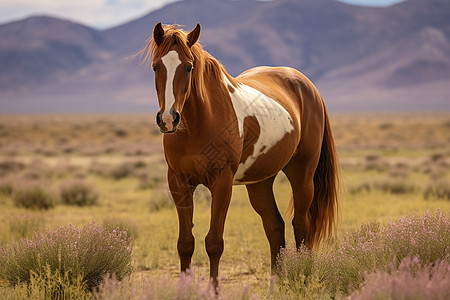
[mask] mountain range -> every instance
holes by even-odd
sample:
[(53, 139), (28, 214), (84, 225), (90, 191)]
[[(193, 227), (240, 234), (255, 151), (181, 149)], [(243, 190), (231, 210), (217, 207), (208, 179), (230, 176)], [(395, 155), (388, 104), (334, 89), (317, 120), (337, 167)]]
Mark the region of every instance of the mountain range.
[(133, 21), (105, 30), (97, 30), (74, 22), (46, 16), (34, 16), (18, 21), (0, 25), (0, 113), (107, 113), (154, 112), (157, 108), (152, 71), (140, 63), (136, 55), (143, 47), (157, 22), (182, 24), (186, 30), (191, 30), (198, 21), (202, 26), (200, 41), (204, 48), (224, 64), (230, 74), (234, 76), (251, 67), (261, 65), (282, 65), (294, 67), (309, 77), (317, 86), (331, 111), (435, 111), (450, 110), (450, 0), (410, 0), (388, 7), (378, 8), (349, 5), (333, 0), (279, 0), (267, 1), (245, 0), (185, 0), (170, 4)]

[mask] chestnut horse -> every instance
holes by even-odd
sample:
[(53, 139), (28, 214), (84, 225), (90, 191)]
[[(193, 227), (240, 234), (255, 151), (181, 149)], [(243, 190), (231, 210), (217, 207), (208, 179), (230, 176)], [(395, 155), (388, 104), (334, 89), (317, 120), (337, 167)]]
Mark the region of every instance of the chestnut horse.
[(277, 207), (272, 189), (274, 180), (279, 170), (284, 172), (292, 187), (291, 203), (293, 218), (292, 222), (297, 248), (303, 243), (310, 248), (316, 247), (320, 241), (333, 233), (337, 211), (337, 163), (335, 147), (324, 102), (314, 85), (301, 73), (291, 68), (283, 67), (259, 67), (247, 70), (234, 79), (217, 60), (204, 50), (198, 42), (201, 28), (199, 23), (189, 34), (173, 24), (163, 27), (159, 22), (154, 29), (152, 38), (140, 53), (146, 61), (150, 61), (155, 72), (155, 83), (160, 109), (155, 120), (164, 136), (163, 140), (165, 156), (168, 166), (168, 182), (171, 194), (175, 203), (179, 221), (179, 236), (177, 245), (182, 273), (189, 268), (194, 250), (193, 221), (193, 193), (198, 184), (204, 184), (212, 194), (210, 229), (205, 239), (207, 253), (210, 260), (210, 274), (213, 284), (217, 288), (218, 266), (224, 247), (223, 235), (225, 220), (231, 197), (233, 185), (246, 185), (251, 205), (261, 218), (266, 235), (270, 244), (272, 273), (276, 271), (277, 257), (281, 248), (285, 247), (284, 222)]

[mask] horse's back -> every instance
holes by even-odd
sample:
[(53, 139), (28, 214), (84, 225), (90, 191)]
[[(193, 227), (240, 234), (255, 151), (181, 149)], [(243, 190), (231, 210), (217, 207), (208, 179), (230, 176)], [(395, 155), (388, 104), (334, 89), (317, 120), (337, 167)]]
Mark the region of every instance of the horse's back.
[(318, 91), (314, 85), (304, 74), (297, 70), (289, 67), (270, 67), (262, 66), (250, 69), (240, 74), (237, 78), (241, 83), (252, 87), (260, 91), (264, 94), (278, 102), (287, 109), (294, 114), (298, 114), (297, 116), (300, 121), (305, 118), (311, 113), (323, 110), (323, 101)]
[(312, 117), (317, 119), (317, 115), (323, 115), (324, 106), (323, 101), (318, 91), (314, 85), (304, 74), (297, 70), (289, 67), (269, 67), (263, 66), (250, 69), (240, 74), (237, 78), (240, 82), (253, 88), (258, 90), (264, 94), (278, 102), (290, 112), (294, 119), (297, 119), (303, 128), (308, 127)]

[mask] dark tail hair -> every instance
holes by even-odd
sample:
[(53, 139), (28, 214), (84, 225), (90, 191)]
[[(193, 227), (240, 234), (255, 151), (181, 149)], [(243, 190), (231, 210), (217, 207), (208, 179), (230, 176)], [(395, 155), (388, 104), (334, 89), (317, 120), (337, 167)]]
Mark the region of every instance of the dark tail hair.
[(314, 175), (314, 194), (312, 203), (309, 210), (310, 222), (310, 234), (309, 239), (311, 248), (316, 248), (321, 241), (335, 234), (338, 211), (339, 175), (339, 165), (333, 137), (326, 108), (324, 106), (325, 124), (324, 133), (319, 162)]

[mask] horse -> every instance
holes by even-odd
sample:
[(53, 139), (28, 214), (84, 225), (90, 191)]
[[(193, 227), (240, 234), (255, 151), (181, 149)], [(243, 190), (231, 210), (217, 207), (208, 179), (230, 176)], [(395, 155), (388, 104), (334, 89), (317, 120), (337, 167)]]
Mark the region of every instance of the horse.
[(177, 25), (164, 25), (158, 23), (144, 48), (139, 53), (144, 62), (150, 63), (154, 71), (156, 92), (160, 108), (156, 116), (156, 122), (163, 135), (164, 154), (168, 166), (167, 179), (171, 195), (175, 204), (179, 223), (179, 234), (177, 244), (181, 273), (190, 269), (195, 239), (192, 233), (193, 223), (193, 194), (197, 186), (202, 184), (210, 190), (212, 196), (210, 227), (205, 239), (206, 250), (210, 261), (210, 280), (217, 290), (219, 264), (224, 248), (223, 234), (225, 221), (234, 185), (245, 185), (252, 208), (260, 215), (265, 233), (270, 245), (272, 274), (277, 274), (277, 259), (281, 249), (285, 248), (285, 224), (274, 199), (273, 188), (274, 179), (281, 170), (285, 174), (292, 188), (289, 208), (293, 216), (292, 223), (297, 248), (303, 244), (310, 249), (317, 248), (320, 242), (333, 235), (338, 211), (338, 161), (327, 111), (323, 100), (316, 88), (308, 78), (297, 70), (287, 67), (256, 67), (245, 71), (235, 78), (228, 74), (224, 66), (202, 48), (198, 41), (201, 29), (200, 23), (189, 33)]

